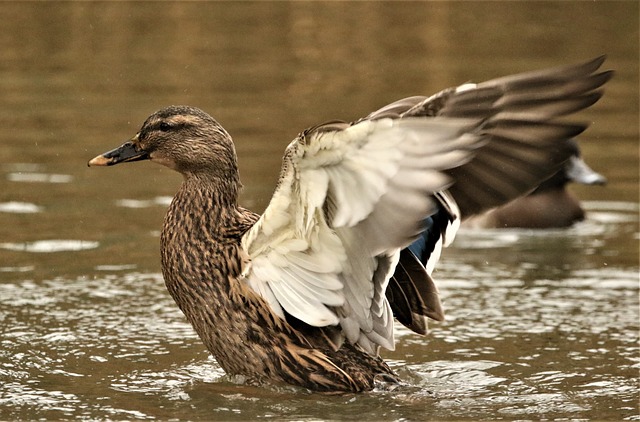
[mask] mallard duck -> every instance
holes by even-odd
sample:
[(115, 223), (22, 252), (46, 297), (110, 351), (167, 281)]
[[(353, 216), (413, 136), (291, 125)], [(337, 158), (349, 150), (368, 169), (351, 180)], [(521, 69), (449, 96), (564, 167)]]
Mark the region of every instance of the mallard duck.
[(556, 173), (544, 181), (529, 194), (518, 198), (506, 204), (465, 220), (463, 225), (470, 228), (529, 228), (536, 229), (559, 228), (567, 227), (585, 218), (585, 212), (576, 196), (567, 190), (567, 185), (572, 182), (587, 185), (604, 185), (608, 182), (605, 177), (591, 169), (581, 157), (580, 149), (576, 140), (570, 140), (569, 143), (573, 149), (572, 155)]
[(305, 129), (286, 147), (280, 177), (272, 199), (261, 216), (238, 205), (240, 182), (234, 145), (227, 131), (212, 117), (194, 106), (169, 106), (148, 117), (137, 134), (123, 145), (90, 160), (89, 166), (105, 166), (148, 159), (180, 172), (184, 179), (166, 214), (161, 235), (161, 265), (167, 289), (210, 352), (226, 372), (262, 382), (282, 382), (325, 392), (359, 392), (399, 380), (380, 356), (380, 348), (394, 350), (394, 317), (417, 333), (426, 334), (427, 318), (443, 320), (443, 310), (431, 274), (442, 245), (451, 242), (461, 218), (477, 214), (528, 192), (563, 166), (573, 153), (568, 141), (587, 127), (557, 119), (592, 105), (602, 96), (599, 89), (613, 73), (597, 71), (605, 59), (601, 57), (582, 64), (503, 77), (478, 84), (466, 84), (442, 91), (430, 97), (411, 97), (394, 102), (355, 122), (332, 121)]

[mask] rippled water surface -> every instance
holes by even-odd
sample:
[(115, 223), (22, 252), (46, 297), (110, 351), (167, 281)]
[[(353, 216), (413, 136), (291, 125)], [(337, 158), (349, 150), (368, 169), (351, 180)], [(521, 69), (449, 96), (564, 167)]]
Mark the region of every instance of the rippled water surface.
[[(456, 3), (52, 3), (0, 3), (0, 119), (4, 129), (0, 134), (0, 419), (268, 419), (315, 420), (580, 419), (639, 420), (638, 112), (638, 6), (637, 2)], [(429, 336), (419, 337), (398, 326), (396, 350), (384, 355), (406, 383), (393, 391), (327, 396), (283, 386), (254, 386), (226, 376), (206, 351), (165, 290), (159, 267), (158, 238), (164, 212), (180, 182), (179, 175), (146, 162), (105, 169), (86, 169), (86, 160), (130, 138), (150, 112), (174, 102), (196, 105), (212, 113), (235, 137), (244, 185), (242, 204), (259, 211), (266, 205), (275, 184), (282, 151), (296, 133), (310, 125), (333, 118), (354, 119), (402, 96), (432, 93), (454, 84), (585, 59), (603, 53), (610, 55), (606, 67), (618, 71), (600, 103), (580, 116), (593, 125), (580, 139), (585, 160), (610, 180), (606, 187), (571, 187), (584, 203), (589, 218), (571, 228), (559, 230), (462, 230), (453, 246), (445, 252), (436, 273), (446, 310), (446, 322), (432, 324)]]

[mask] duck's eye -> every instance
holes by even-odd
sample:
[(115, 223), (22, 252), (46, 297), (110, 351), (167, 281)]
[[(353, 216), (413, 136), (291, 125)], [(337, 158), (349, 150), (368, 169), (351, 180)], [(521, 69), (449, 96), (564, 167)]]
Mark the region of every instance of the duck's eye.
[(164, 132), (171, 130), (172, 126), (166, 122), (161, 122), (159, 126), (159, 129)]

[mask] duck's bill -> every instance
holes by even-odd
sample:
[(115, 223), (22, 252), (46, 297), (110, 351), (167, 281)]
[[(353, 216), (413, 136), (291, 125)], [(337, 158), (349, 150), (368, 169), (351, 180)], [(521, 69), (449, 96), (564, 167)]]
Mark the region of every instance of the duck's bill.
[(125, 162), (130, 162), (149, 159), (149, 155), (146, 151), (139, 149), (135, 143), (130, 141), (117, 148), (95, 157), (88, 162), (88, 166), (109, 166)]
[(567, 175), (571, 181), (587, 185), (605, 185), (607, 181), (605, 177), (591, 169), (580, 157), (572, 157), (567, 167)]

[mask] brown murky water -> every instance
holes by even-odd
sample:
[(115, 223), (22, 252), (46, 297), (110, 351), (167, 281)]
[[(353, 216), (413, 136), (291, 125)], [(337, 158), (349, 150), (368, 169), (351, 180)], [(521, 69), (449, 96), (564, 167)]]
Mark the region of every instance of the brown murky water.
[[(48, 3), (0, 3), (0, 223), (0, 419), (296, 419), (412, 420), (431, 419), (639, 419), (638, 112), (638, 2), (239, 3)], [(398, 350), (384, 354), (409, 385), (396, 391), (326, 397), (291, 388), (246, 386), (226, 376), (204, 349), (164, 289), (159, 270), (158, 235), (165, 209), (180, 181), (179, 175), (149, 163), (88, 170), (86, 160), (132, 136), (147, 115), (164, 105), (181, 103), (199, 106), (214, 115), (236, 139), (244, 184), (243, 204), (260, 211), (266, 204), (276, 181), (282, 151), (296, 133), (310, 125), (333, 118), (354, 119), (402, 96), (432, 93), (454, 84), (586, 59), (603, 53), (610, 55), (606, 67), (618, 70), (602, 101), (581, 116), (594, 124), (582, 138), (584, 159), (610, 180), (608, 187), (572, 187), (585, 202), (589, 219), (567, 230), (527, 231), (463, 231), (443, 258), (436, 274), (449, 318), (423, 338), (398, 328)]]

